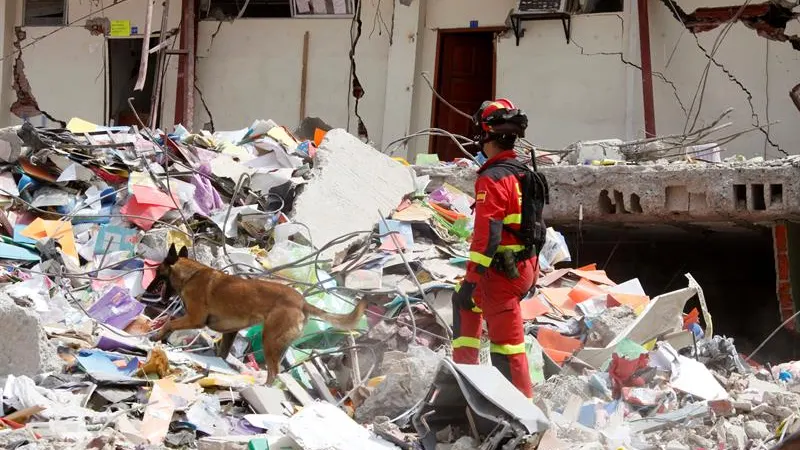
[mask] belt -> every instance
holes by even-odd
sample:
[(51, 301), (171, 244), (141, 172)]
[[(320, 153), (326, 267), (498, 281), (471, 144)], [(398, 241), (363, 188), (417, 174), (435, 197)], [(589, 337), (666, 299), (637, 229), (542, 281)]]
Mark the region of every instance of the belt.
[[(530, 259), (534, 256), (534, 252), (530, 249), (526, 249), (513, 254), (515, 262), (518, 263)], [(493, 258), (490, 267), (491, 267), (501, 272), (505, 272), (505, 267), (502, 254), (497, 252)]]

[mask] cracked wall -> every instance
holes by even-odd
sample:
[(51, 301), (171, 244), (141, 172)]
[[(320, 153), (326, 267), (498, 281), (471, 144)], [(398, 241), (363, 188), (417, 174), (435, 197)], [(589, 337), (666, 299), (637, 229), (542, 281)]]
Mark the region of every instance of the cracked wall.
[[(561, 148), (578, 140), (613, 138), (628, 139), (644, 137), (639, 56), (636, 1), (627, 0), (621, 13), (575, 15), (572, 19), (573, 42), (566, 45), (560, 21), (523, 22), (526, 33), (516, 48), (513, 36), (497, 40), (497, 77), (496, 96), (508, 96), (529, 113), (530, 139), (543, 147)], [(789, 91), (800, 82), (800, 60), (788, 37), (783, 41), (777, 28), (770, 41), (759, 35), (765, 33), (764, 23), (785, 24), (784, 35), (791, 36), (800, 33), (800, 21), (786, 21), (786, 11), (772, 8), (763, 20), (755, 16), (734, 25), (715, 56), (702, 100), (694, 102), (701, 105), (696, 127), (708, 124), (728, 107), (733, 107), (731, 133), (749, 128), (755, 123), (765, 127), (765, 132), (752, 132), (727, 145), (725, 155), (763, 156), (766, 143), (768, 157), (800, 153), (800, 135), (792, 132), (800, 116), (789, 98)], [(698, 84), (707, 62), (694, 37), (661, 2), (670, 0), (649, 0), (657, 132), (661, 134), (682, 133)], [(489, 5), (479, 0), (441, 0), (427, 3), (427, 17), (422, 43), (422, 70), (435, 73), (437, 29), (468, 27), (471, 20), (479, 20), (480, 26), (502, 26), (514, 0), (499, 0)], [(432, 95), (419, 76), (416, 82), (412, 130), (430, 127)], [(689, 14), (696, 9), (730, 6), (725, 0), (683, 1), (677, 3)], [(710, 49), (720, 28), (696, 34), (703, 48)], [(410, 153), (427, 152), (428, 139), (417, 139)], [(770, 121), (782, 122), (766, 129)]]
[[(95, 32), (95, 27), (85, 28), (88, 19), (90, 25), (113, 20), (130, 20), (132, 26), (138, 26), (140, 32), (144, 30), (145, 6), (143, 1), (132, 2), (104, 3), (70, 0), (68, 7), (69, 22), (73, 25), (62, 29), (55, 27), (24, 27), (25, 38), (22, 42), (22, 57), (12, 51), (13, 76), (3, 90), (4, 108), (7, 112), (15, 101), (14, 114), (7, 116), (0, 115), (0, 126), (21, 123), (20, 116), (29, 116), (32, 123), (38, 126), (60, 126), (54, 119), (67, 121), (72, 117), (79, 117), (97, 123), (105, 123), (104, 110), (105, 97), (104, 93), (106, 57), (105, 38)], [(165, 97), (163, 114), (171, 121), (174, 114), (174, 106), (177, 59), (171, 58), (165, 79), (164, 92)], [(180, 21), (180, 1), (172, 1), (170, 13), (170, 27), (177, 27)], [(5, 0), (16, 4), (12, 25), (22, 26), (22, 0)], [(162, 6), (160, 1), (156, 1), (153, 17), (153, 29), (159, 29)], [(37, 109), (45, 110), (51, 118), (41, 115), (33, 116)]]
[[(727, 106), (735, 108), (729, 119), (734, 123), (725, 133), (731, 133), (758, 125), (763, 131), (750, 132), (728, 145), (728, 154), (739, 153), (751, 157), (755, 156), (778, 157), (785, 153), (794, 154), (800, 153), (800, 137), (795, 130), (800, 116), (789, 95), (792, 88), (800, 82), (800, 52), (794, 49), (790, 37), (800, 32), (800, 22), (791, 19), (793, 12), (776, 5), (752, 4), (744, 7), (739, 21), (732, 26), (716, 52), (710, 66), (704, 95), (696, 97), (701, 108), (697, 125), (710, 123)], [(679, 94), (685, 103), (691, 104), (703, 72), (709, 62), (705, 52), (711, 54), (715, 40), (726, 28), (719, 23), (728, 19), (739, 10), (740, 5), (722, 0), (708, 0), (701, 3), (677, 0), (671, 9), (671, 0), (653, 0), (650, 7), (653, 47), (653, 68), (672, 78), (679, 87)], [(682, 132), (686, 123), (685, 114), (676, 107), (667, 90), (656, 84), (656, 115), (660, 133)]]
[[(204, 101), (213, 116), (215, 129), (239, 129), (257, 119), (272, 119), (291, 128), (300, 122), (300, 97), (304, 33), (310, 31), (306, 107), (306, 115), (321, 118), (334, 127), (348, 128), (351, 133), (358, 134), (358, 120), (354, 114), (353, 86), (350, 80), (351, 63), (349, 58), (352, 18), (300, 19), (254, 19), (230, 22), (200, 21), (198, 28), (197, 85), (202, 96), (197, 91), (194, 123), (200, 126), (210, 122), (209, 115), (203, 105)], [(386, 32), (379, 33), (380, 23), (376, 21), (376, 7), (380, 6), (381, 16), (388, 20), (392, 15), (392, 1), (363, 1), (362, 34), (355, 52), (358, 79), (365, 93), (359, 102), (359, 111), (372, 142), (381, 143), (384, 111), (389, 105), (385, 105), (389, 48), (389, 38)]]

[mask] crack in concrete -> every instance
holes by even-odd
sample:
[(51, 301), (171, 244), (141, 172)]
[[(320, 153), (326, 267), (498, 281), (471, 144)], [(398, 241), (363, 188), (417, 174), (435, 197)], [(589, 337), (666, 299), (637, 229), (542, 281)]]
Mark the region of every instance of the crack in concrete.
[[(751, 124), (757, 128), (765, 137), (768, 144), (787, 157), (789, 153), (778, 144), (773, 141), (769, 133), (761, 124), (760, 118), (756, 112), (753, 102), (753, 96), (749, 89), (724, 66), (714, 58), (700, 42), (697, 33), (711, 30), (735, 17), (742, 7), (738, 6), (715, 8), (699, 8), (691, 14), (687, 14), (674, 0), (661, 0), (683, 26), (692, 33), (698, 48), (703, 52), (705, 57), (725, 74), (731, 82), (737, 85), (745, 95), (751, 112)], [(786, 36), (784, 32), (786, 24), (797, 16), (789, 9), (773, 3), (749, 5), (738, 15), (738, 19), (749, 28), (754, 28), (747, 22), (753, 23), (758, 17), (762, 17), (766, 14), (771, 14), (773, 24), (779, 26), (782, 34)], [(783, 14), (770, 13), (774, 7), (783, 10)], [(748, 12), (747, 8), (752, 7), (758, 8)], [(775, 22), (774, 16), (780, 16), (779, 21)], [(759, 36), (770, 38), (758, 32)], [(798, 49), (793, 41), (793, 48)], [(800, 39), (796, 35), (794, 39)], [(780, 39), (770, 39), (781, 41)]]
[[(618, 56), (621, 62), (627, 65), (635, 68), (641, 71), (642, 67), (626, 59), (622, 52), (599, 52), (587, 53), (583, 47), (575, 41), (574, 36), (569, 41), (581, 50), (581, 55), (588, 56), (596, 56), (600, 55), (605, 56)], [(667, 84), (672, 88), (673, 95), (684, 113), (684, 114), (688, 116), (688, 111), (679, 96), (676, 84), (667, 78), (660, 72), (652, 71), (652, 74)], [(624, 19), (618, 14), (614, 14), (621, 22), (622, 33), (624, 36)]]
[(795, 50), (800, 51), (800, 35), (787, 35), (785, 31), (787, 23), (800, 17), (800, 13), (794, 13), (792, 9), (772, 1), (764, 3), (746, 5), (737, 18), (737, 12), (742, 9), (741, 5), (730, 6), (726, 7), (698, 8), (691, 13), (687, 13), (672, 0), (661, 0), (678, 20), (690, 31), (694, 34), (712, 30), (734, 18), (749, 28), (755, 30), (760, 37), (780, 42), (789, 42)]
[(15, 41), (13, 45), (17, 50), (17, 55), (14, 62), (13, 69), (13, 81), (12, 88), (15, 92), (16, 96), (16, 101), (10, 106), (10, 112), (21, 119), (26, 121), (33, 117), (40, 115), (44, 115), (50, 121), (59, 123), (62, 128), (66, 127), (66, 122), (56, 119), (51, 115), (40, 108), (34, 95), (29, 81), (25, 73), (25, 64), (22, 58), (23, 54), (21, 44), (26, 38), (26, 32), (20, 27), (15, 27)]
[(209, 131), (214, 134), (215, 130), (214, 119), (203, 93), (197, 85), (196, 80), (194, 84), (194, 89), (196, 90), (200, 97), (201, 102), (209, 118), (210, 124), (211, 129)]

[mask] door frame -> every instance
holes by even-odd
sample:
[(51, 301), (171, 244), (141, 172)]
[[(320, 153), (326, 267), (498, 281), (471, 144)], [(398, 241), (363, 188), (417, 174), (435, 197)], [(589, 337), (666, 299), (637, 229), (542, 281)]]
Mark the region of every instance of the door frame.
[[(440, 66), (443, 35), (452, 34), (483, 33), (493, 33), (492, 46), (492, 88), (491, 86), (492, 97), (496, 96), (497, 72), (497, 36), (500, 34), (509, 30), (508, 26), (490, 26), (488, 27), (464, 28), (452, 28), (438, 29), (434, 65), (434, 76), (433, 85), (438, 93), (440, 89)], [(434, 93), (432, 93), (430, 128), (434, 128), (439, 109), (440, 102)], [(428, 154), (434, 153), (434, 147), (435, 139), (431, 136), (428, 143)]]

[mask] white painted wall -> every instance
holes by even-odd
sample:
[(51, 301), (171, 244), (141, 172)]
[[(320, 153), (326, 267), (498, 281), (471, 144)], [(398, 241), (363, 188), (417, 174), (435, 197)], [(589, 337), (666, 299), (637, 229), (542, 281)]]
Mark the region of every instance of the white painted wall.
[[(295, 127), (300, 121), (300, 84), (302, 69), (303, 38), (306, 31), (310, 33), (306, 115), (320, 117), (334, 127), (346, 127), (350, 118), (349, 132), (357, 133), (357, 122), (353, 114), (353, 98), (349, 112), (347, 101), (351, 96), (349, 55), (351, 18), (298, 18), (294, 19), (242, 19), (221, 24), (212, 20), (199, 23), (197, 81), (218, 130), (240, 129), (248, 126), (256, 119), (272, 119), (289, 127)], [(385, 102), (389, 41), (387, 32), (379, 33), (380, 21), (375, 22), (377, 4), (381, 4), (381, 14), (386, 23), (391, 23), (392, 5), (387, 1), (364, 0), (363, 31), (356, 53), (358, 77), (366, 92), (360, 103), (359, 110), (372, 141), (381, 143)], [(199, 128), (209, 120), (200, 98), (195, 96), (195, 124)]]
[[(622, 52), (626, 48), (623, 21), (615, 13), (573, 17), (572, 25), (573, 42), (567, 45), (560, 21), (523, 22), (523, 26), (527, 31), (518, 48), (512, 33), (508, 33), (497, 41), (497, 72), (496, 97), (508, 97), (529, 114), (529, 139), (542, 146), (560, 148), (578, 140), (626, 136), (626, 66), (619, 62), (619, 56), (591, 55), (587, 54)], [(438, 29), (467, 28), (471, 20), (478, 20), (481, 27), (502, 26), (515, 0), (497, 0), (490, 2), (479, 0), (437, 0), (427, 2), (425, 27), (421, 39), (422, 52), (421, 70), (434, 74)], [(431, 124), (432, 93), (420, 76), (415, 79), (415, 93), (412, 123), (412, 129), (428, 128)], [(427, 151), (428, 139), (418, 139), (410, 147), (410, 154)], [(580, 44), (587, 55), (581, 54)]]
[[(70, 0), (68, 8), (69, 26), (59, 30), (59, 27), (24, 27), (28, 37), (21, 45), (28, 45), (38, 38), (43, 38), (22, 51), (26, 74), (41, 109), (61, 120), (78, 117), (97, 123), (103, 123), (105, 44), (104, 36), (92, 36), (83, 26), (87, 18), (104, 16), (112, 20), (130, 20), (132, 26), (138, 26), (140, 33), (144, 33), (147, 0), (126, 0), (99, 12), (101, 3), (107, 6), (112, 2), (98, 2), (81, 0)], [(166, 75), (164, 89), (164, 116), (171, 119), (174, 115), (177, 58), (171, 58)], [(169, 28), (177, 27), (180, 21), (180, 0), (170, 0)], [(157, 0), (153, 14), (153, 30), (159, 30), (161, 22), (162, 2)], [(17, 2), (15, 24), (22, 24), (23, 0), (12, 0)], [(11, 102), (15, 101), (15, 96), (9, 85), (3, 87), (3, 102), (10, 96)], [(43, 116), (30, 119), (36, 126), (48, 123)], [(20, 119), (12, 116), (6, 119), (12, 123), (21, 123)], [(13, 64), (13, 55), (9, 61)]]
[[(800, 81), (800, 52), (793, 50), (790, 44), (771, 41), (761, 37), (741, 23), (735, 23), (715, 55), (715, 60), (730, 71), (751, 93), (754, 110), (760, 123), (767, 124), (767, 97), (769, 101), (769, 120), (782, 122), (769, 128), (773, 141), (791, 154), (800, 153), (800, 134), (796, 131), (800, 120), (800, 112), (795, 108), (788, 95), (790, 89)], [(659, 0), (650, 0), (650, 8), (653, 69), (661, 72), (676, 84), (679, 97), (688, 110), (708, 60), (697, 46), (694, 36), (684, 29)], [(736, 110), (727, 118), (734, 124), (719, 135), (723, 136), (750, 128), (755, 122), (746, 94), (720, 69), (712, 64), (709, 74), (697, 127), (711, 122), (729, 106)], [(656, 120), (658, 134), (682, 133), (686, 122), (686, 116), (678, 104), (673, 90), (664, 83), (656, 82)], [(765, 137), (763, 133), (755, 131), (741, 137), (727, 145), (728, 154), (742, 154), (748, 156), (765, 156)], [(702, 1), (678, 0), (678, 4), (689, 13), (700, 5), (709, 7), (736, 4), (727, 0), (706, 0)], [(697, 34), (699, 41), (709, 52), (723, 27)], [(800, 23), (792, 20), (786, 34), (800, 34)], [(767, 158), (781, 156), (780, 152), (767, 144), (766, 153)]]

